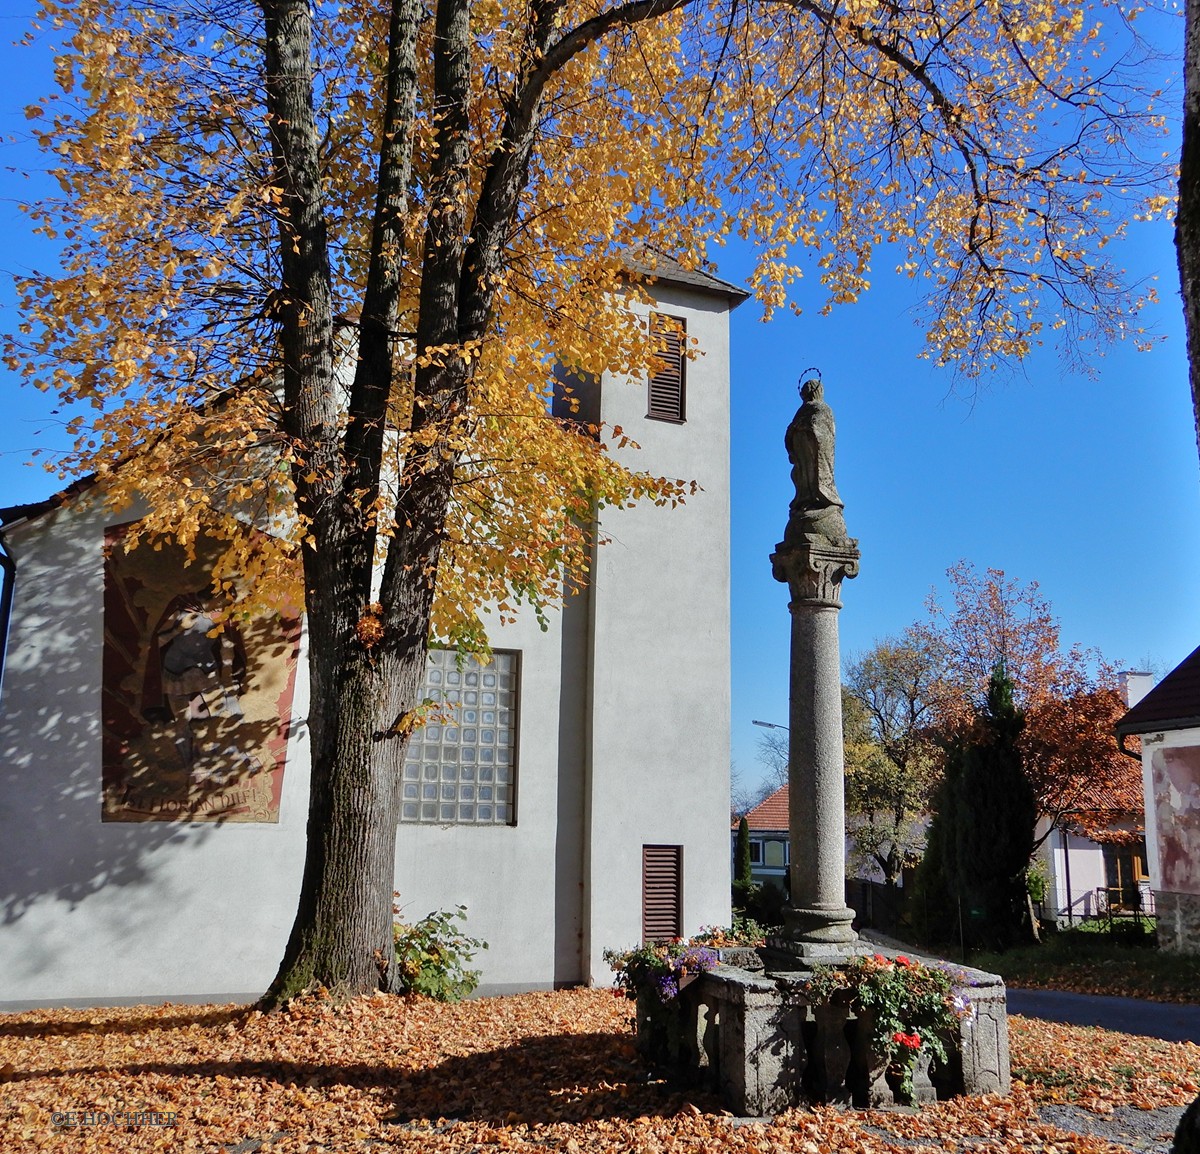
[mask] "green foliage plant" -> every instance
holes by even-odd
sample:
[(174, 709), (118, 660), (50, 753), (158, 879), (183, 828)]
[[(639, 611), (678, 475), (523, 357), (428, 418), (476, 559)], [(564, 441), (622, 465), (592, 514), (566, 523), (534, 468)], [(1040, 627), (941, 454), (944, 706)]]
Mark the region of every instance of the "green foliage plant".
[(714, 948), (729, 947), (758, 947), (764, 945), (769, 928), (751, 917), (735, 912), (730, 927), (704, 926), (691, 939), (693, 944), (710, 946)]
[(839, 996), (845, 996), (853, 1012), (871, 1021), (871, 1048), (886, 1062), (888, 1069), (899, 1077), (901, 1099), (910, 1103), (914, 1097), (913, 1075), (922, 1052), (944, 1065), (948, 1060), (945, 1040), (957, 1032), (959, 1022), (975, 1013), (967, 990), (969, 982), (961, 972), (942, 966), (927, 966), (900, 954), (893, 959), (878, 953), (853, 958), (848, 963), (836, 966), (816, 965), (804, 988), (813, 1005), (823, 1005)]
[(397, 964), (397, 979), (400, 992), (419, 995), (443, 1002), (456, 1002), (468, 997), (478, 985), (480, 971), (465, 968), (478, 951), (487, 948), (487, 942), (465, 935), (461, 925), (466, 919), (466, 907), (461, 905), (452, 910), (433, 911), (413, 925), (396, 920), (393, 931)]
[(1046, 865), (1043, 859), (1036, 856), (1030, 863), (1026, 872), (1026, 883), (1030, 900), (1037, 904), (1045, 901), (1048, 887), (1048, 875)]

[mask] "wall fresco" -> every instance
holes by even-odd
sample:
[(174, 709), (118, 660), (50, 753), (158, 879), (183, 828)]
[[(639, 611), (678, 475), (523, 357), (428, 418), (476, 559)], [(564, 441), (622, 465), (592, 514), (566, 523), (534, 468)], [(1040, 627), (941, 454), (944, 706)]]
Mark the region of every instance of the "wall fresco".
[(121, 545), (129, 526), (106, 528), (103, 679), (103, 820), (110, 822), (155, 821), (277, 822), (296, 673), (299, 621), (294, 611), (235, 613), (212, 586), (211, 572), (217, 546), (199, 542), (192, 563), (182, 547), (168, 541), (126, 550)]
[(1159, 855), (1163, 890), (1176, 893), (1200, 895), (1200, 746), (1156, 748), (1151, 756)]

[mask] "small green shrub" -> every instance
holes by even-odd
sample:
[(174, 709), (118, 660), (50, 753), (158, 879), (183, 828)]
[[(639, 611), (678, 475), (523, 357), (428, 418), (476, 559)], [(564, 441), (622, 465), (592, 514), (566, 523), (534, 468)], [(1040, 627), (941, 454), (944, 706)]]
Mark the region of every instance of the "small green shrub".
[(733, 906), (735, 915), (764, 927), (777, 928), (781, 926), (783, 909), (786, 902), (786, 895), (783, 889), (777, 885), (770, 882), (764, 884), (750, 883), (748, 887), (738, 883), (734, 883), (734, 897)]
[(1134, 920), (1114, 920), (1111, 927), (1110, 934), (1114, 942), (1131, 946), (1140, 946), (1148, 948), (1156, 948), (1157, 942), (1154, 923), (1145, 919)]
[(453, 910), (434, 911), (412, 925), (397, 921), (394, 926), (394, 935), (399, 987), (402, 993), (412, 993), (444, 1002), (461, 1001), (478, 986), (480, 971), (467, 969), (466, 965), (480, 949), (487, 949), (487, 942), (466, 935), (458, 923), (466, 921), (466, 906), (458, 906)]
[(751, 880), (735, 879), (731, 887), (731, 900), (733, 908), (741, 910), (747, 909), (755, 899), (761, 887)]
[(1035, 857), (1030, 863), (1026, 871), (1026, 883), (1030, 898), (1035, 903), (1044, 903), (1046, 899), (1048, 883), (1048, 875), (1045, 862), (1041, 857)]
[(718, 948), (725, 947), (756, 947), (764, 945), (769, 929), (753, 919), (734, 911), (731, 927), (705, 926), (691, 939), (694, 944), (703, 944)]

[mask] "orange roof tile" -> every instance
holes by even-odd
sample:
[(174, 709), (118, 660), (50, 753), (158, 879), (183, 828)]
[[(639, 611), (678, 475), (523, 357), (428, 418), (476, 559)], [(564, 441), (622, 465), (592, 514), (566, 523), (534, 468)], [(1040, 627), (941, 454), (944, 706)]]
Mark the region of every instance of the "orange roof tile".
[[(751, 831), (787, 831), (789, 827), (789, 786), (784, 785), (766, 798), (746, 814), (748, 826)], [(734, 827), (738, 824), (735, 820)]]

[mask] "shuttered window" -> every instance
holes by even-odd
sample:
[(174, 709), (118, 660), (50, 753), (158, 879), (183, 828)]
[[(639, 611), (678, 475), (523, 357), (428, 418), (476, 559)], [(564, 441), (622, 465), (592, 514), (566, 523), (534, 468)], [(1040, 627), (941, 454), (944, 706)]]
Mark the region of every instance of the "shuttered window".
[(650, 314), (650, 333), (655, 345), (655, 356), (648, 382), (648, 417), (661, 420), (683, 422), (685, 417), (686, 360), (684, 356), (686, 325), (683, 319), (655, 312)]
[(682, 933), (682, 845), (644, 845), (642, 856), (642, 933), (644, 943), (679, 937)]

